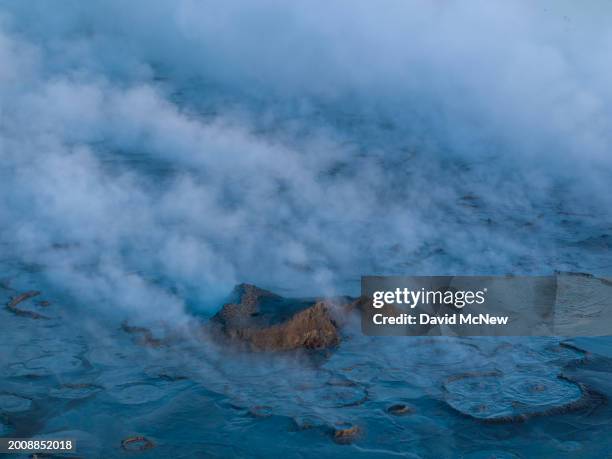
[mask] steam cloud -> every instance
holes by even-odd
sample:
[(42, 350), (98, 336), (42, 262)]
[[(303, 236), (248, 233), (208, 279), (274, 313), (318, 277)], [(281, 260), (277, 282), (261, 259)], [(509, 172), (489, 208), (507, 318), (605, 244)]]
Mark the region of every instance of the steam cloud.
[(548, 273), (555, 268), (599, 272), (609, 267), (611, 218), (612, 76), (612, 32), (607, 24), (612, 8), (604, 0), (579, 6), (569, 2), (407, 1), (261, 2), (119, 1), (5, 2), (0, 8), (0, 236), (3, 258), (38, 268), (46, 280), (88, 305), (93, 301), (161, 316), (182, 311), (186, 305), (204, 310), (238, 282), (251, 282), (283, 292), (354, 294), (361, 274), (447, 274)]

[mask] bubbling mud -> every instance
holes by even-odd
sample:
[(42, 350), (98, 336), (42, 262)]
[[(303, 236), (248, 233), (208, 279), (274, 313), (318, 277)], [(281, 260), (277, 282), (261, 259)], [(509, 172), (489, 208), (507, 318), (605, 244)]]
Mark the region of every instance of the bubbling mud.
[(482, 421), (499, 422), (523, 421), (531, 417), (570, 411), (584, 406), (587, 402), (588, 395), (584, 386), (559, 376), (551, 376), (523, 374), (518, 373), (507, 375), (495, 373), (483, 373), (485, 374), (461, 375), (450, 378), (444, 385), (446, 393), (445, 401), (453, 408), (461, 413)]

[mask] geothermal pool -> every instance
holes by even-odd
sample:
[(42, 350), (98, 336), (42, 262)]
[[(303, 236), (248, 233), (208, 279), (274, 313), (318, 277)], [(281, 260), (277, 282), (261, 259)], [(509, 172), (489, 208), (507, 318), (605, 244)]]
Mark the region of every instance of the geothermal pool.
[[(611, 458), (612, 442), (612, 338), (378, 338), (362, 336), (357, 319), (345, 327), (338, 347), (318, 352), (246, 352), (219, 343), (201, 330), (236, 284), (249, 283), (287, 297), (358, 296), (360, 276), (551, 275), (557, 271), (609, 276), (612, 271), (612, 121), (610, 1), (570, 2), (566, 0), (458, 1), (321, 2), (157, 0), (49, 1), (0, 1), (0, 432), (3, 437), (75, 439), (80, 458), (384, 458)], [(595, 312), (588, 303), (577, 315)]]
[[(19, 314), (4, 307), (0, 311), (1, 342), (0, 404), (2, 436), (76, 439), (76, 457), (98, 458), (233, 457), (386, 457), (435, 458), (606, 457), (611, 432), (611, 407), (604, 402), (612, 393), (612, 338), (594, 338), (565, 341), (552, 338), (474, 338), (422, 337), (377, 338), (362, 336), (357, 323), (345, 328), (340, 346), (326, 351), (268, 353), (233, 350), (194, 331), (194, 325), (207, 318), (197, 317), (180, 329), (181, 339), (162, 340), (168, 329), (152, 327), (149, 341), (118, 320), (85, 315), (82, 308), (44, 291), (18, 304), (19, 310), (40, 314)], [(26, 272), (3, 284), (0, 294), (3, 304), (20, 292), (35, 288), (36, 275)], [(348, 438), (338, 432), (349, 431)]]

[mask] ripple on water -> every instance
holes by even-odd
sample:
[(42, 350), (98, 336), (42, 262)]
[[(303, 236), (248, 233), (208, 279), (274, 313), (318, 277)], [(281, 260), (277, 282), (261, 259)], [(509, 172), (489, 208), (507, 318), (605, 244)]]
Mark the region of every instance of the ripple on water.
[(300, 392), (299, 397), (302, 402), (310, 406), (329, 408), (336, 408), (360, 405), (366, 401), (367, 397), (367, 393), (364, 387), (354, 383), (348, 383), (343, 385), (327, 384), (317, 387), (312, 387)]
[(100, 391), (102, 388), (98, 385), (86, 383), (68, 383), (56, 388), (54, 388), (49, 391), (50, 396), (57, 398), (68, 399), (81, 399), (86, 398)]
[(11, 394), (0, 394), (0, 411), (12, 413), (27, 411), (31, 408), (32, 402), (30, 399)]
[(564, 365), (582, 360), (585, 358), (586, 353), (574, 348), (556, 343), (547, 345), (542, 347), (537, 347), (521, 345), (516, 345), (506, 349), (510, 351), (509, 355), (511, 356), (512, 360), (515, 365), (536, 365), (551, 364)]
[(558, 362), (564, 364), (577, 361), (583, 360), (586, 356), (586, 352), (580, 350), (566, 344), (558, 344), (546, 347), (542, 352), (543, 356), (547, 359), (548, 362)]
[(13, 359), (20, 361), (28, 360), (44, 356), (45, 352), (41, 346), (35, 344), (28, 343), (17, 346), (14, 350), (13, 355)]
[(70, 354), (56, 354), (50, 355), (32, 359), (26, 362), (25, 367), (34, 374), (45, 375), (61, 373), (65, 373), (77, 370), (81, 368), (82, 364), (81, 360)]
[(536, 376), (525, 374), (502, 375), (489, 373), (489, 374), (460, 375), (449, 379), (444, 385), (446, 401), (451, 407), (462, 413), (477, 419), (493, 421), (513, 421), (536, 415), (550, 414), (559, 410), (569, 409), (582, 400), (585, 395), (582, 387), (578, 384), (560, 377), (552, 376)]
[(131, 385), (114, 388), (108, 391), (109, 395), (120, 403), (124, 404), (133, 405), (142, 404), (156, 401), (164, 397), (166, 394), (164, 390), (152, 384), (134, 384)]
[(180, 381), (188, 379), (186, 375), (186, 369), (173, 366), (153, 365), (145, 368), (144, 372), (148, 377), (153, 378), (174, 382), (175, 381)]

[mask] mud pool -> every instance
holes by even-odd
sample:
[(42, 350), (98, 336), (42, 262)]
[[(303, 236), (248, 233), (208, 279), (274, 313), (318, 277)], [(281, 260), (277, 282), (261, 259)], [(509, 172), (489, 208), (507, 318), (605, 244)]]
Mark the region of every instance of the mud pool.
[[(339, 348), (330, 351), (303, 353), (263, 353), (235, 352), (187, 331), (183, 340), (150, 347), (125, 330), (121, 323), (84, 316), (72, 305), (44, 293), (21, 302), (19, 308), (49, 317), (40, 320), (5, 308), (0, 311), (2, 360), (0, 402), (2, 436), (49, 438), (71, 438), (77, 440), (77, 457), (97, 458), (146, 457), (303, 457), (304, 452), (321, 457), (460, 457), (471, 458), (560, 457), (605, 457), (609, 447), (612, 413), (606, 400), (612, 393), (612, 338), (594, 338), (565, 341), (548, 338), (371, 338), (349, 327)], [(31, 276), (20, 276), (1, 290), (3, 304), (28, 286)], [(163, 335), (163, 329), (151, 333)]]
[[(322, 2), (319, 7), (286, 1), (195, 2), (190, 0), (0, 1), (0, 433), (3, 437), (74, 438), (80, 458), (444, 458), (611, 458), (612, 443), (612, 339), (371, 338), (361, 335), (358, 322), (343, 329), (339, 347), (323, 352), (251, 353), (216, 344), (201, 329), (236, 284), (251, 283), (285, 297), (358, 295), (361, 275), (549, 275), (560, 272), (612, 275), (612, 75), (611, 2), (528, 1), (492, 2), (405, 1), (375, 2)], [(570, 299), (561, 305), (567, 310), (592, 315), (612, 295), (606, 294), (579, 310)], [(611, 333), (607, 323), (600, 321), (602, 335)]]

